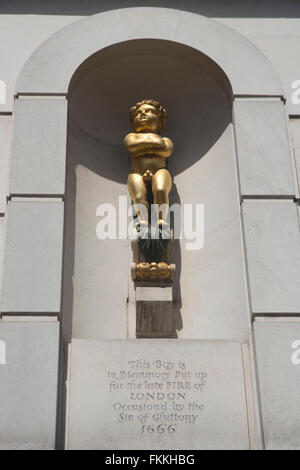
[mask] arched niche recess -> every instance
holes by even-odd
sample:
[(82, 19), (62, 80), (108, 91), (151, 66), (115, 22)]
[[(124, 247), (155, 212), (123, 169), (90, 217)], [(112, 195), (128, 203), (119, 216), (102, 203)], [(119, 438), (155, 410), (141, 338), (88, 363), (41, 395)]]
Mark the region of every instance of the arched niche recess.
[(283, 90), (282, 85), (275, 69), (263, 52), (246, 38), (231, 28), (209, 18), (196, 14), (170, 8), (144, 7), (136, 7), (119, 9), (93, 15), (75, 22), (63, 28), (41, 44), (32, 54), (22, 69), (16, 85), (16, 93), (51, 94), (67, 93), (70, 81), (76, 69), (89, 57), (98, 51), (115, 44), (136, 39), (158, 39), (177, 42), (196, 49), (212, 59), (224, 70), (230, 81), (234, 95), (271, 96), (283, 96)]
[[(182, 260), (182, 251), (176, 254), (180, 283), (176, 289), (177, 315), (176, 329), (184, 337), (242, 337), (247, 329), (244, 273), (242, 260), (240, 222), (231, 117), (231, 97), (283, 97), (282, 86), (272, 65), (259, 49), (240, 34), (216, 21), (194, 14), (166, 8), (143, 8), (139, 7), (109, 11), (80, 20), (64, 28), (45, 41), (28, 59), (18, 79), (15, 95), (20, 98), (34, 96), (37, 111), (45, 94), (54, 112), (61, 104), (58, 95), (69, 98), (67, 200), (65, 243), (63, 297), (63, 330), (66, 337), (125, 338), (128, 334), (128, 306), (132, 300), (127, 277), (123, 274), (129, 265), (127, 241), (122, 241), (113, 249), (99, 244), (95, 237), (95, 203), (108, 202), (126, 192), (127, 158), (122, 145), (122, 137), (128, 130), (128, 106), (148, 93), (162, 101), (168, 107), (169, 121), (165, 133), (175, 140), (176, 152), (170, 161), (170, 169), (176, 178), (172, 197), (184, 203), (195, 202), (204, 203), (206, 208), (206, 237), (200, 260), (193, 252), (187, 254), (187, 261)], [(60, 138), (58, 151), (46, 166), (40, 163), (40, 152), (27, 152), (31, 159), (26, 168), (28, 184), (24, 186), (24, 160), (12, 154), (14, 190), (10, 194), (53, 196), (64, 196), (65, 142)], [(58, 284), (54, 293), (40, 300), (38, 312), (57, 311), (61, 293)], [(57, 112), (49, 114), (43, 101), (41, 120), (45, 119), (45, 141), (53, 139)], [(38, 286), (31, 292), (13, 292), (20, 301), (17, 311), (32, 311), (31, 304)], [(24, 100), (15, 110), (14, 126), (26, 117)], [(90, 290), (105, 293), (106, 297), (97, 296), (91, 301)], [(101, 275), (88, 279), (92, 270), (101, 267)], [(144, 69), (130, 69), (129, 63), (143, 63)], [(86, 245), (78, 241), (77, 234), (85, 237)], [(111, 260), (111, 267), (104, 266), (104, 260)], [(85, 203), (88, 192), (91, 210)], [(96, 251), (87, 247), (97, 242)], [(25, 138), (18, 148), (28, 145)], [(189, 266), (190, 275), (186, 276), (185, 266)], [(107, 148), (113, 158), (106, 158)], [(32, 252), (31, 265), (37, 255)], [(82, 277), (75, 278), (79, 268)], [(138, 78), (147, 75), (144, 83)], [(57, 272), (62, 267), (57, 260)], [(77, 292), (76, 283), (83, 288)], [(79, 179), (74, 178), (75, 167)], [(47, 281), (47, 265), (44, 277)], [(78, 190), (83, 197), (78, 199)]]
[[(178, 43), (164, 40), (143, 39), (123, 42), (99, 51), (83, 62), (73, 75), (68, 92), (69, 105), (68, 124), (65, 254), (64, 311), (63, 321), (72, 326), (72, 337), (99, 339), (106, 338), (126, 338), (131, 327), (131, 311), (134, 307), (134, 294), (129, 273), (131, 248), (128, 240), (100, 240), (96, 238), (97, 208), (99, 204), (108, 203), (116, 205), (117, 220), (119, 216), (119, 196), (127, 196), (126, 182), (129, 166), (129, 159), (123, 144), (124, 136), (130, 131), (129, 108), (139, 100), (145, 98), (159, 99), (167, 108), (169, 117), (164, 133), (175, 142), (175, 150), (168, 164), (174, 178), (170, 201), (181, 204), (204, 204), (205, 216), (205, 244), (201, 250), (186, 250), (186, 240), (176, 242), (175, 255), (177, 274), (174, 290), (175, 308), (174, 337), (194, 338), (220, 337), (238, 334), (248, 326), (239, 219), (239, 197), (236, 176), (232, 123), (232, 89), (228, 78), (221, 68), (208, 57), (194, 49)], [(234, 277), (234, 282), (225, 274), (230, 264)], [(224, 298), (231, 299), (224, 310)]]

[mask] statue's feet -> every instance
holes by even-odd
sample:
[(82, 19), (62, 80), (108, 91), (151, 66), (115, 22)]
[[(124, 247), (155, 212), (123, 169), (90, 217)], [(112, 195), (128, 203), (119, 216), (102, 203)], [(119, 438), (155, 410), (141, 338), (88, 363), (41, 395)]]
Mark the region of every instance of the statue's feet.
[(156, 227), (155, 225), (152, 229), (152, 238), (157, 239), (162, 239), (169, 240), (170, 238), (170, 226), (165, 220), (161, 219), (160, 218), (157, 222)]
[(163, 219), (159, 219), (157, 222), (157, 226), (158, 226), (160, 230), (169, 230), (170, 227), (168, 223)]
[(150, 233), (151, 235), (151, 231), (150, 224), (145, 220), (140, 220), (135, 224), (135, 228), (136, 230), (138, 239), (149, 239), (151, 238)]
[(135, 224), (135, 228), (137, 232), (145, 231), (145, 230), (149, 229), (150, 225), (149, 225), (148, 221), (144, 220), (140, 220)]

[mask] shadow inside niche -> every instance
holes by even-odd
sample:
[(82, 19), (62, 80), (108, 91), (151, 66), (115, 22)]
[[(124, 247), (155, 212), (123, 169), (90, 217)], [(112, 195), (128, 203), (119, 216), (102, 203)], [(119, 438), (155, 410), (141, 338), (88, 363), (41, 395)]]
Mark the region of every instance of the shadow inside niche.
[[(126, 183), (129, 170), (129, 157), (123, 143), (124, 136), (131, 131), (129, 120), (129, 108), (138, 101), (147, 98), (159, 99), (168, 110), (168, 122), (163, 134), (174, 140), (175, 150), (168, 162), (169, 171), (173, 177), (184, 172), (205, 156), (222, 134), (230, 121), (231, 111), (231, 101), (226, 90), (226, 76), (221, 70), (211, 73), (214, 66), (209, 59), (185, 46), (163, 41), (134, 42), (113, 46), (118, 48), (111, 60), (96, 60), (92, 68), (83, 67), (83, 73), (75, 74), (69, 95), (66, 182), (62, 314), (62, 330), (61, 383), (63, 385), (67, 368), (66, 344), (72, 341), (74, 325), (74, 308), (76, 312), (77, 337), (88, 338), (104, 334), (100, 327), (93, 325), (94, 317), (86, 315), (96, 307), (101, 315), (104, 311), (102, 305), (97, 305), (94, 297), (91, 309), (86, 304), (97, 290), (101, 300), (109, 289), (112, 274), (121, 286), (128, 273), (128, 265), (119, 264), (118, 270), (112, 270), (108, 253), (114, 255), (112, 245), (105, 245), (106, 249), (102, 250), (102, 257), (95, 268), (95, 251), (100, 249), (95, 242), (95, 217), (97, 202), (116, 203), (118, 196), (127, 194)], [(173, 287), (173, 325), (172, 338), (178, 338), (178, 332), (183, 329), (181, 283), (182, 255), (179, 238), (175, 237), (173, 258), (176, 265), (176, 274)], [(124, 311), (111, 311), (109, 302), (106, 309), (109, 313), (105, 319), (113, 324), (119, 320), (118, 316), (126, 316), (126, 305), (124, 300)], [(174, 181), (170, 197), (170, 204), (185, 202)], [(91, 282), (87, 281), (78, 268), (78, 255), (81, 265), (91, 278)], [(98, 276), (100, 267), (104, 273), (100, 287)], [(83, 323), (92, 321), (88, 330)], [(82, 291), (85, 297), (83, 302), (81, 295)], [(59, 407), (65, 401), (61, 398)]]
[[(190, 167), (205, 154), (223, 133), (228, 124), (228, 114), (221, 111), (232, 107), (232, 91), (227, 77), (217, 64), (203, 54), (187, 46), (173, 42), (147, 39), (129, 41), (108, 47), (88, 58), (74, 74), (70, 84), (70, 95), (69, 119), (87, 141), (98, 149), (99, 159), (104, 160), (109, 151), (111, 165), (98, 165), (102, 176), (111, 180), (124, 183), (124, 176), (116, 169), (123, 164), (124, 152), (123, 140), (125, 135), (132, 131), (129, 119), (129, 109), (138, 101), (145, 99), (157, 99), (166, 107), (168, 114), (168, 121), (163, 133), (175, 142), (175, 151), (172, 157), (172, 175), (174, 176)], [(185, 157), (177, 161), (179, 152)], [(195, 140), (197, 140), (197, 150), (195, 153)]]
[[(174, 42), (154, 40), (140, 40), (117, 44), (95, 54), (86, 60), (75, 73), (70, 84), (68, 126), (64, 269), (63, 306), (63, 334), (70, 341), (72, 337), (73, 309), (82, 303), (79, 292), (83, 289), (77, 282), (84, 284), (83, 288), (85, 293), (98, 283), (93, 277), (90, 284), (81, 276), (74, 276), (75, 232), (81, 237), (77, 247), (81, 246), (80, 261), (88, 275), (93, 275), (90, 267), (86, 266), (85, 257), (93, 257), (93, 250), (99, 249), (91, 238), (94, 233), (94, 227), (88, 228), (97, 206), (96, 201), (115, 204), (120, 195), (127, 194), (126, 184), (129, 167), (129, 157), (123, 143), (125, 135), (132, 131), (129, 121), (129, 110), (137, 101), (147, 98), (159, 99), (168, 111), (168, 122), (162, 134), (171, 138), (176, 146), (174, 152), (168, 161), (168, 168), (173, 178), (187, 170), (208, 153), (223, 133), (231, 119), (231, 87), (225, 74), (211, 59), (189, 47)], [(177, 271), (173, 289), (174, 297), (174, 338), (182, 328), (180, 283), (181, 263), (180, 239), (174, 239), (174, 259)], [(92, 334), (83, 324), (82, 314), (85, 307), (81, 305), (76, 314), (78, 329), (83, 335)], [(106, 245), (108, 250), (103, 252), (102, 264), (104, 271), (110, 269), (107, 254), (112, 248)], [(174, 182), (170, 202), (180, 204), (180, 197)], [(109, 289), (108, 278), (103, 280), (102, 288)], [(115, 275), (123, 282), (124, 276), (116, 270)], [(90, 311), (96, 308), (94, 295), (91, 305)]]
[[(178, 231), (175, 228), (174, 233), (174, 248), (173, 261), (176, 266), (176, 272), (173, 287), (173, 338), (178, 338), (178, 331), (182, 330), (183, 326), (183, 321), (181, 311), (182, 306), (180, 278), (181, 274), (181, 249), (179, 235)], [(173, 204), (181, 204), (180, 197), (177, 190), (176, 184), (173, 183), (172, 191), (170, 197), (170, 206)], [(182, 227), (181, 214), (177, 214), (177, 219), (175, 221), (175, 215), (172, 222), (173, 230), (176, 223), (178, 227)], [(181, 220), (178, 220), (179, 216)]]

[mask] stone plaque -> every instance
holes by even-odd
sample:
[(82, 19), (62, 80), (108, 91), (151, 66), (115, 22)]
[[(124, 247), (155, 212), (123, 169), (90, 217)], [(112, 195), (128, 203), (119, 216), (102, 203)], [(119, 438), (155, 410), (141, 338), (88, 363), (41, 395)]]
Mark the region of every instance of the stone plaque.
[(156, 449), (248, 449), (249, 445), (241, 347), (239, 343), (215, 341), (183, 340), (109, 340), (105, 341), (73, 340), (70, 349), (70, 365), (68, 383), (68, 424), (66, 444), (68, 449), (103, 449), (107, 450)]

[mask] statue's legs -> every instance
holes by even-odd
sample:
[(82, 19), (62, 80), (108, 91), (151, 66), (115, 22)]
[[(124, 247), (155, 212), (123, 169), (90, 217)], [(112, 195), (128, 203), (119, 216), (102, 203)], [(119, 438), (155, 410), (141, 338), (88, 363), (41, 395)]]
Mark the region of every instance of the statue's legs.
[[(171, 189), (172, 185), (172, 179), (170, 173), (165, 169), (161, 169), (156, 171), (152, 179), (152, 189), (154, 200), (154, 204), (156, 204), (157, 216), (159, 223), (166, 223), (168, 215), (169, 207), (169, 193)], [(162, 207), (158, 207), (158, 205)]]
[(143, 179), (143, 176), (137, 173), (129, 173), (128, 178), (127, 185), (129, 193), (134, 204), (135, 210), (140, 224), (142, 222), (147, 225), (148, 223), (149, 206), (147, 198), (147, 188), (145, 183)]

